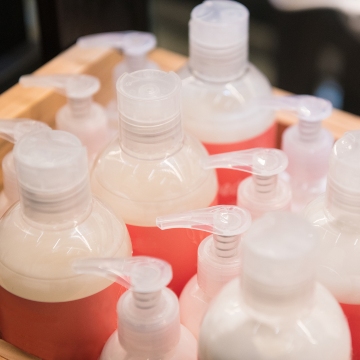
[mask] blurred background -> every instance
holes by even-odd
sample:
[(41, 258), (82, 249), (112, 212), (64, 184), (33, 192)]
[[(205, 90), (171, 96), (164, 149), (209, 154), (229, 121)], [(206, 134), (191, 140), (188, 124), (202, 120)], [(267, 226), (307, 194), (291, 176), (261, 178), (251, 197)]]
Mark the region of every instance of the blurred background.
[[(360, 70), (360, 0), (243, 0), (242, 3), (250, 10), (250, 61), (266, 74), (273, 85), (298, 94), (314, 94), (331, 100), (335, 107), (360, 115)], [(0, 93), (16, 82), (21, 74), (31, 72), (73, 44), (79, 36), (100, 32), (111, 31), (132, 30), (153, 31), (157, 37), (159, 46), (187, 55), (188, 51), (188, 25), (191, 9), (201, 1), (189, 0), (2, 0), (0, 6)]]

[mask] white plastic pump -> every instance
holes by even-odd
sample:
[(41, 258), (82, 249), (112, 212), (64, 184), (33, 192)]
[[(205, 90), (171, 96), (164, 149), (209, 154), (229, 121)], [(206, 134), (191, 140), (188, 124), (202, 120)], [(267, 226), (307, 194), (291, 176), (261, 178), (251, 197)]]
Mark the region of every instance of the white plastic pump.
[[(11, 150), (3, 159), (2, 164), (3, 190), (0, 195), (0, 216), (2, 216), (9, 207), (19, 200), (19, 194), (16, 174), (13, 153)], [(26, 133), (48, 127), (45, 123), (29, 119), (0, 119), (0, 137), (12, 143), (15, 143)]]
[(239, 275), (240, 271), (240, 245), (241, 235), (251, 226), (251, 217), (248, 211), (235, 206), (228, 206), (220, 205), (179, 214), (168, 215), (157, 218), (157, 225), (163, 230), (177, 228), (186, 228), (204, 231), (212, 234), (202, 241), (198, 249), (198, 255), (197, 274), (187, 284), (181, 294), (180, 299), (180, 317), (182, 324), (188, 328), (196, 338), (198, 338), (201, 321), (208, 307), (211, 300), (221, 289), (226, 283)]
[(29, 87), (38, 87), (53, 88), (61, 94), (67, 97), (67, 104), (58, 110), (56, 117), (56, 125), (57, 129), (67, 131), (73, 134), (79, 138), (84, 146), (86, 146), (90, 163), (94, 160), (97, 154), (103, 149), (110, 139), (110, 131), (107, 116), (104, 108), (99, 104), (93, 101), (92, 97), (100, 88), (100, 81), (96, 77), (88, 75), (81, 75), (60, 74), (56, 75), (25, 75), (20, 77), (19, 83), (24, 86)]
[(276, 97), (260, 100), (261, 105), (277, 110), (282, 110), (295, 113), (298, 118), (298, 124), (288, 127), (284, 132), (282, 138), (282, 147), (289, 159), (289, 164), (287, 171), (291, 185), (293, 194), (292, 205), (292, 210), (297, 212), (302, 210), (306, 204), (325, 191), (329, 157), (334, 142), (334, 138), (330, 131), (322, 127), (322, 121), (330, 116), (332, 112), (332, 104), (326, 100), (312, 96), (304, 95)]
[(117, 282), (131, 290), (122, 295), (117, 305), (118, 321), (118, 331), (113, 334), (106, 343), (101, 355), (100, 360), (139, 358), (168, 360), (173, 359), (196, 360), (196, 340), (180, 325), (178, 301), (175, 294), (166, 287), (172, 279), (172, 270), (170, 265), (163, 260), (147, 257), (138, 256), (124, 259), (89, 259), (77, 260), (73, 267), (77, 273), (101, 276)]
[(329, 291), (315, 281), (320, 242), (311, 225), (298, 215), (282, 212), (272, 212), (255, 221), (244, 237), (242, 243), (242, 265), (240, 279), (235, 279), (226, 285), (212, 303), (202, 322), (200, 333), (198, 360), (220, 359), (225, 360), (245, 358), (261, 360), (270, 359), (300, 360), (305, 359), (321, 359), (342, 360), (350, 359), (351, 353), (350, 335), (346, 319), (339, 305)]
[(107, 105), (107, 111), (112, 128), (117, 129), (118, 116), (116, 102), (116, 83), (120, 76), (125, 73), (130, 73), (138, 70), (147, 69), (159, 69), (159, 66), (154, 62), (148, 59), (147, 54), (156, 47), (156, 38), (154, 34), (146, 32), (132, 31), (125, 31), (123, 32), (112, 32), (89, 35), (78, 38), (77, 45), (84, 47), (102, 47), (113, 48), (123, 53), (124, 59), (113, 68), (113, 77), (114, 99)]
[(253, 217), (256, 218), (267, 212), (277, 210), (285, 210), (290, 208), (291, 198), (291, 190), (289, 185), (285, 182), (279, 179), (279, 175), (285, 170), (288, 164), (288, 160), (286, 155), (283, 151), (276, 149), (270, 149), (256, 148), (254, 149), (239, 151), (209, 156), (203, 163), (205, 168), (218, 168), (231, 169), (251, 173), (253, 177), (248, 177), (241, 182), (238, 189), (237, 205), (248, 209)]

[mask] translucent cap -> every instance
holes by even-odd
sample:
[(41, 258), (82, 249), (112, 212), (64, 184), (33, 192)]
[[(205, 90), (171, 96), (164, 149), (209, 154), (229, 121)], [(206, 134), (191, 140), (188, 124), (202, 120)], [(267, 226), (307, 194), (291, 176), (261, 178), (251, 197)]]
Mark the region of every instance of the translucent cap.
[(154, 34), (146, 32), (132, 31), (127, 31), (125, 32), (112, 32), (89, 35), (78, 38), (77, 45), (84, 47), (110, 47), (119, 50), (123, 51), (125, 55), (134, 56), (145, 56), (149, 51), (153, 50), (156, 46), (156, 38)]
[(120, 141), (124, 150), (131, 154), (146, 156), (149, 152), (153, 153), (155, 148), (161, 153), (178, 145), (183, 136), (181, 120), (180, 103), (181, 81), (178, 75), (173, 72), (168, 73), (163, 71), (146, 69), (134, 72), (129, 74), (127, 73), (120, 77), (117, 83), (118, 107), (120, 118)]
[(35, 130), (21, 137), (14, 147), (14, 159), (20, 190), (20, 196), (23, 209), (27, 216), (40, 220), (51, 214), (58, 214), (59, 219), (72, 218), (71, 214), (76, 215), (78, 211), (84, 211), (84, 205), (87, 210), (91, 199), (86, 148), (82, 146), (78, 138), (67, 132), (49, 129)]
[(209, 169), (224, 168), (242, 171), (256, 175), (263, 176), (274, 176), (284, 171), (288, 164), (287, 156), (283, 151), (276, 149), (268, 148), (270, 149), (262, 148), (254, 148), (254, 149), (238, 151), (214, 155), (208, 156), (203, 162), (204, 169)]
[(190, 41), (194, 41), (200, 45), (206, 47), (223, 49), (224, 48), (238, 45), (248, 40), (248, 32), (249, 12), (246, 7), (234, 1), (205, 1), (193, 9), (191, 13), (191, 19), (189, 25), (189, 31)]
[(97, 93), (100, 88), (100, 83), (99, 79), (93, 76), (89, 75), (80, 75), (61, 74), (57, 75), (24, 75), (20, 77), (19, 82), (22, 85), (28, 87), (51, 87), (55, 89), (60, 93), (72, 99), (81, 99), (88, 98), (92, 96)]
[(290, 303), (302, 304), (303, 297), (313, 290), (319, 241), (314, 232), (314, 228), (308, 222), (298, 215), (284, 212), (272, 212), (255, 221), (243, 239), (242, 284), (245, 294), (245, 298), (253, 305), (267, 307), (280, 306)]
[(169, 263), (162, 260), (154, 258), (141, 256), (126, 258), (93, 258), (81, 259), (75, 261), (73, 267), (75, 272), (85, 274), (89, 274), (104, 277), (116, 282), (125, 287), (135, 292), (146, 294), (157, 292), (163, 289), (169, 284), (172, 279), (172, 269)]
[(327, 205), (331, 213), (337, 218), (346, 218), (349, 216), (355, 220), (360, 218), (360, 134), (360, 130), (348, 132), (337, 141), (334, 146), (330, 157), (328, 177), (327, 194)]

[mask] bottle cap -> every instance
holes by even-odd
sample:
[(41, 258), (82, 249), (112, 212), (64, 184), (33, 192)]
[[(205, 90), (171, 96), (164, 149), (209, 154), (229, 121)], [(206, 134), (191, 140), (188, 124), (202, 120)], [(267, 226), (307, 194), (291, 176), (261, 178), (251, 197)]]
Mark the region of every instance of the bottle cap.
[(221, 205), (177, 214), (163, 216), (156, 219), (157, 226), (162, 230), (176, 228), (186, 228), (204, 231), (213, 234), (202, 242), (199, 247), (198, 254), (198, 273), (197, 275), (198, 283), (205, 293), (211, 296), (215, 295), (221, 288), (227, 282), (238, 275), (240, 266), (239, 259), (240, 255), (239, 250), (240, 235), (244, 233), (251, 226), (251, 218), (250, 214), (247, 210), (234, 206), (229, 206)]
[(313, 291), (316, 274), (316, 269), (319, 241), (310, 223), (297, 215), (285, 212), (275, 212), (266, 214), (261, 218), (255, 221), (243, 239), (241, 282), (244, 299), (247, 304), (259, 311), (276, 313), (297, 310), (306, 305)]
[(61, 224), (77, 220), (80, 214), (83, 215), (89, 208), (91, 201), (87, 156), (86, 149), (75, 136), (67, 132), (48, 129), (33, 131), (21, 137), (14, 147), (14, 157), (19, 186), (21, 204), (24, 215), (34, 221), (46, 224)]
[(204, 80), (224, 82), (233, 80), (242, 74), (247, 66), (248, 60), (248, 53), (249, 13), (246, 7), (234, 1), (205, 1), (192, 10), (189, 26), (190, 56), (190, 66), (196, 75)]
[(133, 156), (144, 158), (153, 158), (157, 156), (161, 158), (166, 154), (175, 152), (181, 145), (183, 134), (181, 118), (180, 103), (181, 81), (178, 75), (173, 72), (168, 73), (161, 71), (148, 69), (125, 74), (119, 78), (117, 85), (120, 134), (120, 144), (124, 151)]
[(360, 130), (356, 130), (347, 133), (336, 142), (331, 153), (329, 164), (329, 170), (327, 179), (326, 202), (326, 206), (330, 213), (338, 220), (342, 220), (350, 222), (358, 226), (360, 215)]
[(163, 260), (141, 256), (113, 259), (89, 259), (76, 260), (74, 264), (75, 273), (88, 274), (105, 277), (131, 289), (120, 298), (117, 308), (118, 312), (118, 331), (120, 343), (128, 353), (146, 356), (164, 354), (170, 351), (178, 344), (180, 337), (180, 326), (178, 301), (175, 295), (166, 287), (172, 279), (172, 270), (170, 265)]

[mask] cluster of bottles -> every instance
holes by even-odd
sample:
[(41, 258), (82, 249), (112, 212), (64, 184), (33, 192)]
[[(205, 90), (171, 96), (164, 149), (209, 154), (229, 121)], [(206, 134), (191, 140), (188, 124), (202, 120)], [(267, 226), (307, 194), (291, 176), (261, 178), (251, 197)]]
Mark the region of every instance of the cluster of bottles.
[[(151, 360), (310, 359), (345, 360), (360, 359), (360, 255), (358, 242), (360, 213), (360, 131), (347, 133), (335, 143), (331, 134), (321, 127), (321, 121), (331, 115), (330, 102), (310, 96), (273, 97), (267, 80), (248, 60), (248, 10), (240, 4), (232, 1), (206, 1), (192, 10), (190, 25), (190, 61), (178, 74), (159, 71), (145, 56), (157, 43), (153, 35), (136, 32), (100, 34), (79, 39), (79, 46), (112, 46), (125, 52), (125, 61), (115, 68), (117, 100), (110, 103), (107, 110), (91, 100), (100, 85), (95, 77), (84, 75), (24, 76), (19, 81), (24, 86), (49, 86), (68, 96), (68, 103), (57, 112), (56, 131), (34, 120), (0, 121), (0, 136), (16, 144), (3, 162), (4, 189), (0, 198), (2, 217), (0, 222), (0, 333), (2, 338), (29, 353), (47, 360), (79, 359), (96, 360), (145, 359)], [(299, 123), (285, 130), (282, 140), (283, 151), (276, 149), (275, 109), (295, 113)], [(109, 121), (117, 105), (118, 123)]]

